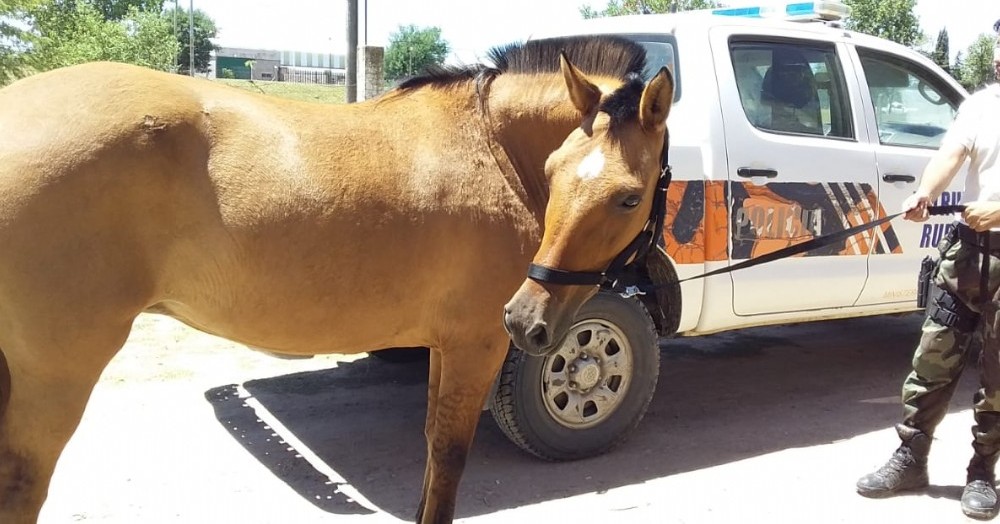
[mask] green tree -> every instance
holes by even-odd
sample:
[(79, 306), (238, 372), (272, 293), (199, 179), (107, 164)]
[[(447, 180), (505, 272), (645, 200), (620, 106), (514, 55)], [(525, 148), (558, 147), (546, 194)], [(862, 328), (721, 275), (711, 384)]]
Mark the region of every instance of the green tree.
[(947, 30), (943, 28), (939, 32), (935, 48), (930, 57), (937, 64), (946, 72), (950, 72), (950, 61), (949, 38)]
[(884, 38), (911, 47), (921, 43), (923, 35), (920, 29), (919, 19), (914, 13), (916, 0), (844, 0), (851, 8), (851, 14), (846, 21), (847, 28), (856, 31)]
[(960, 69), (956, 69), (961, 84), (970, 92), (979, 89), (994, 79), (993, 52), (996, 37), (985, 34), (981, 34), (967, 50), (965, 59)]
[(93, 61), (114, 61), (134, 64), (161, 70), (172, 70), (178, 44), (172, 37), (172, 25), (162, 14), (157, 12), (140, 12), (133, 7), (119, 20), (107, 20), (91, 2), (51, 2), (32, 11), (32, 18), (38, 37), (31, 49), (27, 51), (39, 71)]
[(160, 13), (163, 9), (164, 0), (88, 0), (101, 13), (105, 20), (120, 20), (126, 18), (130, 10), (135, 9), (136, 11), (150, 13)]
[(391, 34), (384, 55), (385, 75), (387, 79), (393, 80), (411, 76), (430, 66), (443, 64), (450, 50), (449, 44), (441, 38), (441, 30), (436, 27), (425, 28), (421, 29), (412, 24), (405, 26), (399, 26), (397, 31)]
[(584, 18), (595, 18), (599, 17), (649, 13), (663, 13), (702, 9), (706, 9), (719, 7), (720, 3), (713, 0), (609, 0), (604, 10), (598, 12), (589, 6), (583, 6), (578, 9)]
[[(194, 28), (195, 72), (204, 73), (209, 71), (211, 59), (211, 53), (219, 48), (210, 39), (217, 36), (217, 29), (214, 21), (201, 10), (195, 9), (193, 14), (194, 20)], [(179, 8), (177, 12), (177, 25), (178, 31), (176, 39), (180, 46), (177, 56), (178, 72), (188, 74), (190, 60), (189, 15), (186, 9)], [(164, 18), (173, 21), (173, 8), (165, 12)]]
[(30, 14), (43, 0), (0, 0), (0, 86), (6, 85), (12, 81), (29, 73), (35, 68), (28, 53), (36, 36), (30, 29)]
[(964, 59), (963, 52), (959, 50), (956, 54), (954, 62), (952, 63), (950, 71), (952, 75), (957, 81), (961, 82), (961, 73), (964, 68)]

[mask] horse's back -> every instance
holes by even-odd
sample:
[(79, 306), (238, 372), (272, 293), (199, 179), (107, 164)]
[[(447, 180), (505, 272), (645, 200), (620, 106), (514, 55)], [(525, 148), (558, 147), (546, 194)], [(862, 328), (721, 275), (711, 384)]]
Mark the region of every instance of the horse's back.
[[(0, 199), (5, 205), (0, 212), (11, 212), (10, 204), (20, 196), (41, 195), (42, 190), (66, 178), (88, 173), (91, 179), (82, 182), (87, 186), (112, 183), (99, 178), (129, 176), (130, 159), (149, 164), (143, 153), (155, 152), (165, 140), (178, 140), (183, 133), (195, 139), (199, 105), (185, 79), (139, 67), (114, 63), (89, 63), (30, 76), (0, 90), (0, 158)], [(165, 132), (171, 127), (187, 129), (187, 133)], [(185, 143), (173, 146), (191, 146), (195, 144)]]
[(260, 277), (252, 271), (270, 250), (275, 223), (301, 206), (303, 190), (291, 176), (298, 153), (289, 126), (276, 117), (280, 103), (207, 81), (122, 64), (91, 63), (34, 75), (0, 91), (0, 200), (0, 292), (0, 346), (6, 321), (34, 325), (39, 332), (57, 305), (95, 325), (106, 318), (129, 319), (150, 307), (184, 317), (207, 329), (219, 324), (244, 301), (263, 302), (253, 283)]
[(142, 309), (154, 291), (153, 257), (158, 239), (149, 234), (156, 222), (177, 219), (178, 205), (171, 200), (187, 192), (177, 180), (178, 166), (194, 169), (205, 162), (209, 147), (198, 121), (199, 103), (191, 91), (191, 80), (123, 64), (92, 63), (34, 75), (0, 90), (0, 178), (0, 243), (7, 248), (0, 258), (0, 314), (21, 315), (30, 320), (42, 318), (55, 301), (99, 313), (96, 303), (122, 317)]
[(5, 138), (0, 144), (0, 155), (35, 147), (72, 147), (76, 144), (94, 145), (98, 141), (111, 141), (129, 134), (144, 123), (144, 116), (159, 112), (162, 118), (179, 118), (197, 113), (197, 102), (191, 94), (192, 80), (135, 66), (114, 63), (98, 62), (63, 68), (31, 76), (0, 90), (0, 131)]

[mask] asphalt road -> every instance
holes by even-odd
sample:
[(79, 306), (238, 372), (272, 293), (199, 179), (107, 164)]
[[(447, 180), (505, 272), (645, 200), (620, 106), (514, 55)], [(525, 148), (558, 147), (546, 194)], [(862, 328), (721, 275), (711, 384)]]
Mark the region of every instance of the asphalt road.
[[(958, 503), (970, 452), (971, 398), (976, 382), (975, 369), (970, 368), (934, 441), (930, 463), (932, 487), (919, 493), (883, 500), (868, 500), (854, 494), (855, 479), (883, 462), (898, 443), (892, 426), (900, 416), (898, 396), (922, 319), (909, 315), (751, 329), (698, 338), (663, 340), (660, 384), (647, 416), (632, 439), (611, 454), (571, 463), (547, 463), (528, 456), (507, 441), (485, 412), (460, 491), (458, 521), (475, 524), (580, 520), (649, 523), (768, 523), (966, 522)], [(279, 360), (189, 329), (167, 318), (143, 315), (126, 346), (101, 379), (81, 426), (62, 457), (40, 523), (345, 523), (371, 524), (411, 520), (418, 501), (424, 458), (425, 364), (393, 365), (371, 358), (322, 357), (295, 361)]]

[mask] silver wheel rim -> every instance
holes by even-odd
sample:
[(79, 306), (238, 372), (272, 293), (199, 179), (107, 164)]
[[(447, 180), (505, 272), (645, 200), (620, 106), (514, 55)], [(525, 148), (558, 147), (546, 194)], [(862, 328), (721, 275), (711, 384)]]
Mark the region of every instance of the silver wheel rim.
[(550, 416), (562, 426), (572, 429), (585, 429), (600, 424), (615, 412), (627, 393), (631, 380), (633, 363), (631, 347), (623, 332), (616, 325), (597, 319), (588, 319), (575, 324), (558, 350), (544, 359), (541, 381), (543, 402)]

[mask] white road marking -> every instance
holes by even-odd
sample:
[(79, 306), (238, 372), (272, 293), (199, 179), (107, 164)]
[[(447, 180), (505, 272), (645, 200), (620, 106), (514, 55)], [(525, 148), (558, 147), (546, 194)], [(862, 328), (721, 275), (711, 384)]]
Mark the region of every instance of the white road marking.
[(247, 390), (241, 385), (237, 385), (237, 391), (242, 401), (255, 412), (258, 418), (275, 433), (291, 448), (307, 462), (318, 472), (328, 478), (332, 484), (337, 486), (337, 491), (348, 497), (357, 504), (376, 513), (383, 513), (379, 508), (366, 498), (343, 477), (327, 464), (301, 441), (295, 437), (294, 433), (285, 426), (259, 401)]

